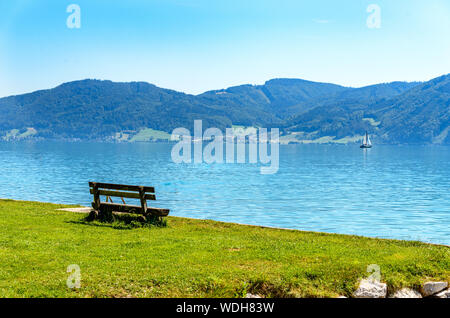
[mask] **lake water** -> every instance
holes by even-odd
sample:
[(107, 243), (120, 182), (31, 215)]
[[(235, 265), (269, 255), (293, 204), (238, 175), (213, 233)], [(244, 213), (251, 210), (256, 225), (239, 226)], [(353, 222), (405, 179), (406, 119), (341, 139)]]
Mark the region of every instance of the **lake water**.
[(171, 208), (171, 215), (322, 232), (353, 234), (375, 237), (416, 240), (450, 245), (450, 147), (438, 146), (376, 146), (372, 149), (362, 150), (356, 145), (341, 146), (335, 145), (292, 145), (280, 146), (280, 167), (278, 173), (273, 175), (260, 175), (259, 164), (174, 164), (170, 156), (172, 145), (144, 143), (131, 144), (36, 142), (32, 143), (0, 143), (0, 197), (7, 198), (61, 203), (89, 205), (92, 199), (89, 193), (88, 181), (95, 181), (156, 186), (158, 207)]

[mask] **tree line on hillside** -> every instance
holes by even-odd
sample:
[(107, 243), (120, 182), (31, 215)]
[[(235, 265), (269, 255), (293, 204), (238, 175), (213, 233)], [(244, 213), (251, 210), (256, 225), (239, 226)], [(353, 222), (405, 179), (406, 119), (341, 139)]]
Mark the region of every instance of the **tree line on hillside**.
[(223, 130), (234, 125), (265, 127), (280, 127), (283, 133), (300, 132), (312, 133), (315, 137), (332, 136), (339, 138), (360, 134), (367, 130), (382, 143), (428, 143), (433, 142), (450, 143), (448, 134), (450, 106), (450, 76), (446, 75), (424, 83), (395, 82), (358, 88), (350, 88), (332, 84), (312, 82), (298, 79), (273, 79), (262, 85), (243, 85), (196, 95), (190, 95), (142, 82), (116, 83), (110, 81), (86, 80), (66, 83), (52, 89), (0, 99), (0, 137), (13, 129), (21, 130), (32, 127), (38, 132), (33, 138), (104, 140), (119, 132), (132, 131), (148, 128), (170, 132), (180, 126), (192, 130), (195, 119), (202, 119), (204, 128), (215, 127)]

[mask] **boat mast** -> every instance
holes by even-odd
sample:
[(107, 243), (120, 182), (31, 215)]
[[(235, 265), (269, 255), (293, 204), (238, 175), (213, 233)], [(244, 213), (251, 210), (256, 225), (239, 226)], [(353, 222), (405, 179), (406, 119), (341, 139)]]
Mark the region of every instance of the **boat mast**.
[(367, 131), (366, 131), (364, 136), (363, 137), (361, 148), (371, 148), (372, 144), (369, 136)]

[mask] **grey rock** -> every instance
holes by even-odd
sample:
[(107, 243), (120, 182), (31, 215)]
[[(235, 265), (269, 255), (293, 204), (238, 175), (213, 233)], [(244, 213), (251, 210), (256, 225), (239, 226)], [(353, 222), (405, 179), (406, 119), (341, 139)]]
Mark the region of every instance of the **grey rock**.
[(92, 208), (88, 207), (80, 207), (76, 208), (67, 208), (57, 209), (60, 211), (72, 212), (77, 213), (90, 213), (92, 210)]
[(262, 298), (262, 297), (258, 295), (254, 295), (249, 293), (247, 293), (245, 298)]
[(433, 295), (438, 293), (442, 291), (448, 287), (448, 283), (446, 282), (427, 282), (423, 285), (422, 289), (422, 293), (424, 297), (432, 296)]
[(386, 298), (387, 294), (387, 285), (384, 283), (379, 282), (371, 280), (363, 279), (365, 280), (361, 280), (359, 288), (353, 293), (353, 297), (358, 298)]
[(447, 289), (443, 291), (438, 293), (432, 297), (441, 298), (446, 298), (450, 299), (450, 289)]
[(403, 289), (396, 291), (392, 296), (391, 294), (390, 298), (422, 298), (422, 296), (419, 292), (412, 289), (407, 288), (403, 288)]

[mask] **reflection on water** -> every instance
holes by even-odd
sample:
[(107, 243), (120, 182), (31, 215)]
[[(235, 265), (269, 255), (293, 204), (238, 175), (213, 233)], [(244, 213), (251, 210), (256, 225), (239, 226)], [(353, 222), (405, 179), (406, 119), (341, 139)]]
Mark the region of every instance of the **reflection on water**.
[(35, 143), (0, 143), (0, 197), (51, 202), (89, 205), (91, 200), (87, 181), (97, 181), (157, 186), (157, 206), (171, 208), (171, 215), (316, 231), (343, 233), (379, 237), (416, 240), (438, 243), (450, 244), (450, 147), (426, 146), (377, 146), (371, 149), (362, 150), (357, 146), (315, 145), (296, 145), (280, 146), (280, 169), (276, 175), (260, 175), (258, 164), (174, 164), (170, 158), (171, 144), (119, 144), (39, 142)]

